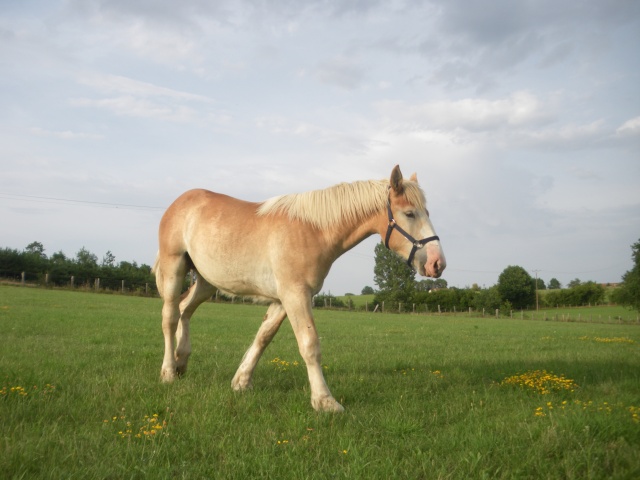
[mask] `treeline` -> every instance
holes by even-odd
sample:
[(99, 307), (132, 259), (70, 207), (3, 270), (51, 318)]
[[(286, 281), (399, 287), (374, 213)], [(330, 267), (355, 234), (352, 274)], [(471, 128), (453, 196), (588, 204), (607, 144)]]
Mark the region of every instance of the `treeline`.
[[(384, 300), (382, 296), (375, 295), (374, 304), (380, 304), (384, 302), (385, 311), (401, 311), (458, 312), (471, 311), (482, 312), (494, 312), (498, 310), (506, 314), (511, 311), (523, 309), (527, 310), (536, 308), (535, 297), (529, 303), (515, 307), (510, 301), (503, 298), (496, 286), (488, 288), (461, 288), (451, 287), (423, 292), (416, 292), (410, 297), (401, 302), (394, 299)], [(538, 301), (539, 308), (571, 307), (603, 304), (606, 300), (606, 291), (602, 285), (589, 281), (573, 287), (559, 290), (547, 291), (540, 291)], [(333, 305), (339, 307), (344, 305), (337, 305), (334, 301)]]
[[(498, 286), (494, 286), (486, 289), (476, 287), (465, 289), (461, 289), (453, 287), (442, 290), (433, 290), (429, 292), (418, 292), (413, 299), (413, 303), (426, 306), (429, 311), (466, 311), (470, 308), (474, 311), (483, 311), (492, 312), (498, 309), (505, 313), (518, 309), (536, 309), (535, 297), (530, 298), (529, 302), (516, 307), (500, 293)], [(602, 285), (589, 281), (570, 288), (548, 291), (539, 291), (538, 304), (539, 308), (551, 308), (567, 306), (581, 306), (601, 304), (605, 302), (605, 289)], [(407, 305), (407, 311), (412, 305)]]
[(0, 277), (18, 282), (24, 280), (28, 282), (61, 287), (88, 288), (95, 288), (118, 291), (123, 289), (128, 292), (156, 294), (155, 278), (149, 265), (125, 261), (117, 262), (115, 257), (109, 250), (99, 262), (97, 256), (83, 247), (72, 258), (60, 251), (47, 256), (43, 244), (39, 242), (33, 242), (21, 251), (16, 249), (4, 248), (0, 249)]
[(404, 261), (380, 244), (375, 247), (376, 263), (374, 270), (374, 281), (379, 287), (374, 296), (374, 304), (383, 305), (386, 311), (435, 311), (462, 312), (471, 309), (475, 311), (495, 311), (508, 312), (546, 307), (596, 305), (605, 302), (605, 290), (603, 286), (592, 281), (584, 282), (576, 279), (569, 283), (569, 288), (562, 289), (559, 281), (554, 278), (549, 281), (549, 286), (555, 289), (547, 292), (545, 282), (538, 278), (534, 278), (521, 266), (507, 266), (500, 275), (497, 284), (489, 288), (481, 288), (475, 285), (470, 288), (449, 288), (443, 279), (416, 281), (414, 272)]

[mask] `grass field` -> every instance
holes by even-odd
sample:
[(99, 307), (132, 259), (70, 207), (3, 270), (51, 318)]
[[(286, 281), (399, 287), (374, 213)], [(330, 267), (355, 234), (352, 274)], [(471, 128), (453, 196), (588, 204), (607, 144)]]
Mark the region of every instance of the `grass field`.
[(434, 479), (497, 478), (640, 479), (640, 327), (633, 325), (555, 322), (316, 311), (327, 381), (335, 396), (346, 408), (344, 415), (316, 414), (310, 407), (306, 370), (301, 363), (291, 328), (285, 323), (256, 370), (253, 391), (240, 394), (231, 391), (230, 381), (263, 316), (266, 307), (206, 303), (197, 311), (192, 324), (193, 353), (188, 374), (170, 386), (158, 382), (163, 346), (160, 324), (160, 301), (156, 299), (0, 286), (0, 478), (124, 479), (129, 478), (273, 478)]

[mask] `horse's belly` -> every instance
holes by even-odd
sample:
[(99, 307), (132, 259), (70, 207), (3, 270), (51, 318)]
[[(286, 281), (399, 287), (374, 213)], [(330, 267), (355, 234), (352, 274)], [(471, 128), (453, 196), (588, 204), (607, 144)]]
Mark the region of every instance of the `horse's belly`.
[(232, 268), (205, 268), (201, 269), (196, 266), (200, 275), (211, 284), (227, 295), (234, 296), (250, 297), (259, 302), (272, 302), (278, 300), (277, 291), (275, 280), (272, 274), (257, 272), (253, 275), (239, 275), (239, 272)]

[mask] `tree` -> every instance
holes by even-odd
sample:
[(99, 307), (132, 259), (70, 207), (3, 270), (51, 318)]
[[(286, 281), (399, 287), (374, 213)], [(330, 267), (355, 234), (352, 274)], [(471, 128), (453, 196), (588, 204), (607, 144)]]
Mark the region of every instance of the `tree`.
[(34, 255), (40, 257), (44, 259), (46, 259), (45, 250), (44, 245), (40, 242), (35, 241), (31, 243), (25, 248), (25, 252), (28, 254)]
[(366, 286), (362, 289), (361, 294), (364, 295), (370, 295), (375, 294), (375, 290), (370, 286)]
[(539, 290), (546, 290), (547, 288), (544, 281), (540, 278), (537, 279), (536, 288)]
[(544, 298), (544, 303), (548, 306), (552, 307), (561, 306), (583, 306), (589, 304), (593, 305), (600, 303), (604, 300), (605, 291), (603, 286), (591, 281), (583, 282), (571, 288), (551, 291)]
[(23, 259), (24, 268), (27, 279), (32, 280), (40, 278), (47, 271), (48, 261), (43, 244), (40, 242), (34, 241), (25, 248)]
[(112, 268), (115, 267), (115, 262), (116, 258), (110, 250), (106, 252), (106, 253), (103, 257), (101, 266), (104, 267), (108, 267)]
[(321, 294), (316, 295), (313, 299), (313, 307), (323, 307), (344, 308), (346, 304), (341, 300), (330, 293), (326, 293), (322, 292)]
[(494, 286), (488, 289), (481, 289), (476, 291), (471, 305), (475, 310), (480, 311), (484, 309), (490, 311), (500, 308), (502, 302), (502, 298), (497, 286)]
[(511, 306), (516, 309), (521, 309), (535, 304), (535, 281), (524, 268), (517, 266), (508, 266), (499, 276), (497, 287), (498, 291), (504, 302), (510, 302)]
[(634, 309), (640, 312), (640, 239), (636, 243), (631, 246), (632, 252), (632, 258), (634, 265), (631, 270), (627, 271), (622, 278), (622, 285), (613, 293), (613, 300), (620, 304)]
[(412, 302), (415, 291), (415, 272), (408, 266), (404, 260), (392, 251), (388, 249), (380, 242), (375, 248), (375, 256), (374, 281), (378, 287), (378, 291), (375, 296), (374, 301), (378, 303), (385, 301), (390, 308), (396, 308), (399, 302), (408, 307)]
[(448, 285), (447, 281), (441, 278), (437, 279), (426, 279), (416, 282), (416, 290), (421, 292), (424, 291), (428, 291), (436, 289), (446, 289)]
[(578, 278), (574, 278), (576, 279), (570, 281), (567, 286), (568, 288), (572, 288), (580, 285), (581, 283), (581, 282)]
[(98, 271), (97, 256), (89, 251), (83, 246), (76, 254), (75, 265), (75, 269), (79, 284), (84, 283), (90, 284), (98, 275)]
[(562, 287), (561, 283), (555, 278), (551, 278), (548, 285), (548, 289), (552, 290), (561, 289)]

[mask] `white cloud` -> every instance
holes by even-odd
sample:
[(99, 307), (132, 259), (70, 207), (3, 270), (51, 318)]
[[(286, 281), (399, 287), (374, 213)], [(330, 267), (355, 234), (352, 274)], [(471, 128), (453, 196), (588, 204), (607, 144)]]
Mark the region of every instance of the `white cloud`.
[(511, 140), (514, 146), (520, 146), (528, 148), (550, 150), (581, 150), (589, 148), (597, 147), (599, 142), (605, 141), (609, 135), (610, 131), (606, 129), (602, 120), (597, 120), (587, 124), (577, 125), (573, 124), (559, 125), (538, 130), (516, 132)]
[(149, 83), (118, 75), (105, 74), (87, 74), (78, 78), (78, 83), (90, 86), (103, 93), (110, 93), (114, 92), (124, 94), (145, 97), (165, 97), (185, 101), (191, 101), (209, 103), (213, 103), (214, 100), (206, 96), (191, 93), (173, 89)]
[(91, 107), (105, 109), (117, 115), (125, 116), (149, 118), (166, 121), (183, 122), (193, 122), (197, 120), (198, 116), (195, 110), (185, 106), (164, 104), (144, 99), (140, 99), (130, 96), (120, 96), (106, 99), (93, 99), (81, 98), (72, 100), (71, 104), (75, 106), (84, 107)]
[(508, 127), (519, 127), (527, 125), (534, 125), (549, 121), (553, 116), (552, 112), (547, 111), (537, 97), (528, 91), (520, 91), (501, 99), (493, 100), (481, 98), (466, 98), (459, 100), (445, 100), (429, 102), (414, 105), (401, 101), (383, 101), (376, 104), (377, 111), (392, 122), (430, 130), (452, 130), (461, 129), (471, 131), (485, 131)]
[(640, 135), (640, 116), (629, 119), (625, 122), (616, 130), (616, 134), (621, 137), (638, 136)]
[(65, 140), (100, 140), (104, 138), (104, 136), (100, 134), (96, 134), (80, 132), (76, 132), (69, 130), (61, 131), (57, 131), (49, 130), (37, 127), (34, 127), (29, 130), (35, 135), (46, 137), (53, 137)]

